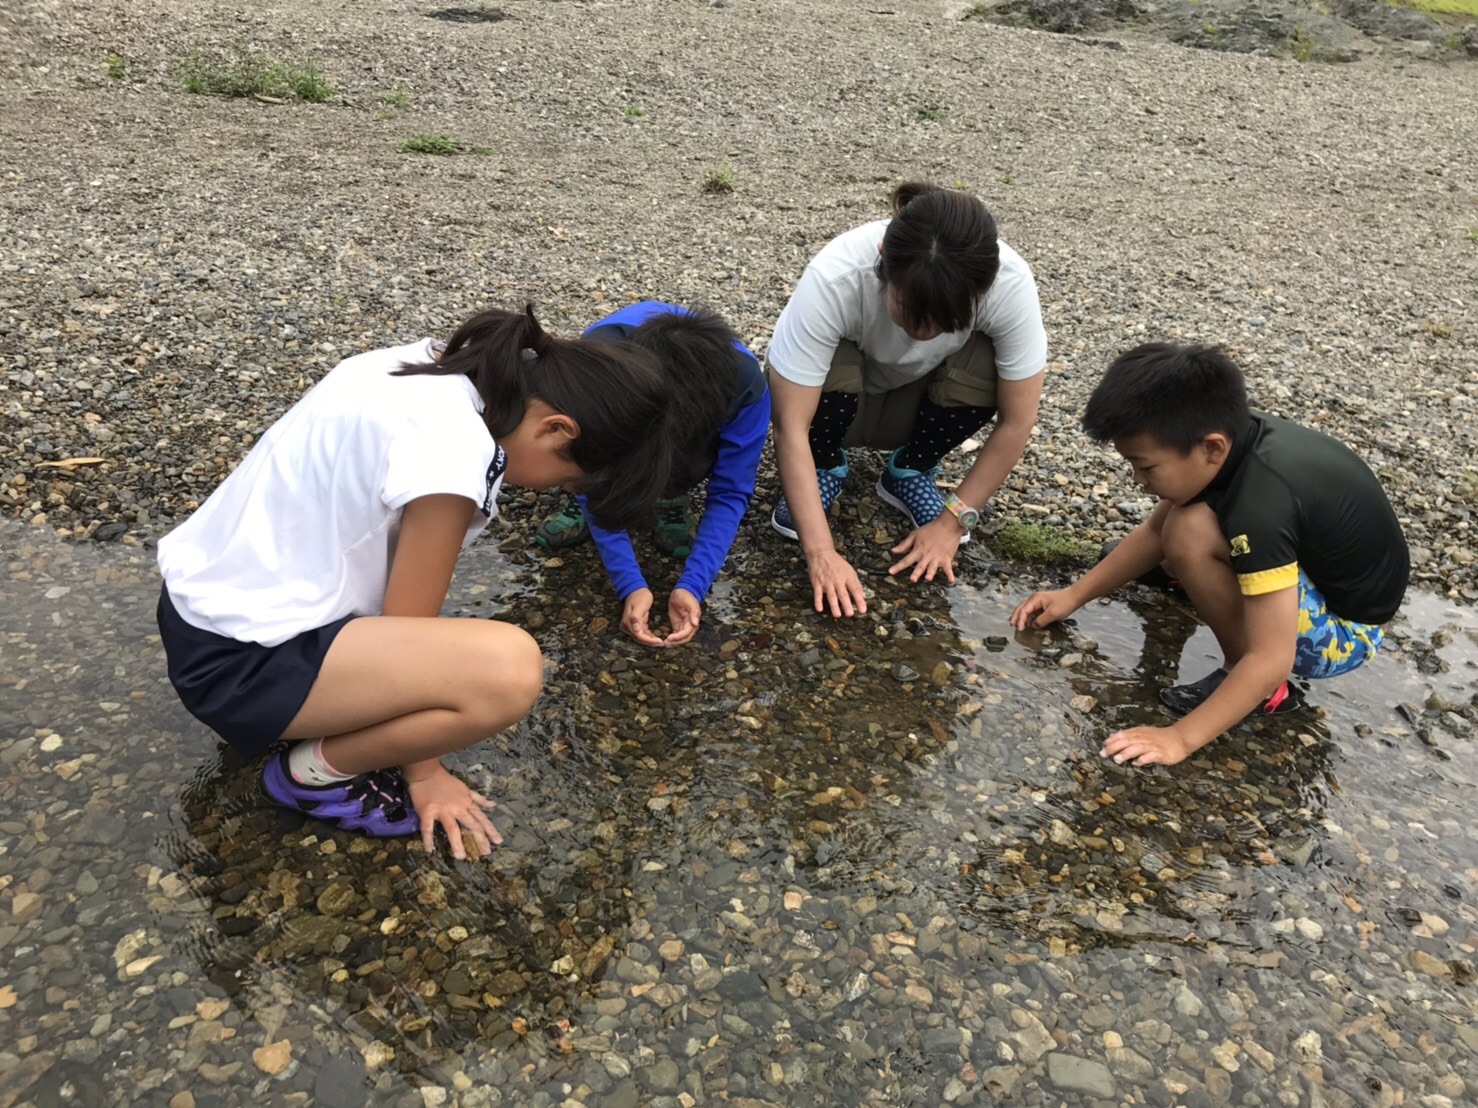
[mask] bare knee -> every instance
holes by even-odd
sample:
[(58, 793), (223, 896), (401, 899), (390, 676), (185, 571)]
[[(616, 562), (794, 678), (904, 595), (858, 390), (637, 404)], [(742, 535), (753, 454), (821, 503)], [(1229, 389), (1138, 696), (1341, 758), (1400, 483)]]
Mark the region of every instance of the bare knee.
[(474, 709), (487, 725), (490, 732), (501, 730), (525, 716), (532, 708), (541, 693), (543, 681), (543, 659), (539, 645), (528, 632), (510, 624), (496, 623), (489, 625), (486, 643), (480, 653), (478, 668), (481, 676)]
[(1161, 533), (1161, 541), (1166, 561), (1176, 572), (1185, 572), (1196, 564), (1216, 561), (1225, 563), (1228, 559), (1229, 547), (1213, 511), (1208, 505), (1201, 503), (1175, 508), (1167, 515)]

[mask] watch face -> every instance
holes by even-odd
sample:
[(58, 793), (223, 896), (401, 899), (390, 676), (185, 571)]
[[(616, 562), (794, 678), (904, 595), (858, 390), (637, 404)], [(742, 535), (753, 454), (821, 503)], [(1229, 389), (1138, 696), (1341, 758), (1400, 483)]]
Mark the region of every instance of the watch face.
[(980, 516), (978, 511), (972, 508), (962, 507), (957, 514), (957, 518), (961, 526), (968, 530), (972, 529), (978, 524)]

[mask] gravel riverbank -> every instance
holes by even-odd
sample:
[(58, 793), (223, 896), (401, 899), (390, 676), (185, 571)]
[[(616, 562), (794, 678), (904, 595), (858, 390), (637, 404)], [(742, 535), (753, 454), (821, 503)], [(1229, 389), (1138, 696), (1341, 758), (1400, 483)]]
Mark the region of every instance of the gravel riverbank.
[[(1465, 66), (1328, 67), (1132, 43), (1124, 48), (990, 25), (932, 3), (883, 10), (865, 3), (510, 3), (448, 11), (405, 3), (283, 3), (238, 9), (155, 1), (22, 8), (0, 139), (7, 151), (0, 320), (0, 510), (95, 539), (157, 534), (211, 490), (265, 426), (326, 368), (353, 351), (446, 330), (478, 305), (533, 299), (558, 328), (571, 333), (624, 300), (654, 296), (715, 305), (760, 349), (794, 279), (828, 236), (881, 213), (889, 185), (912, 175), (965, 184), (983, 196), (1039, 277), (1053, 353), (1039, 435), (1000, 499), (1002, 518), (1046, 518), (1098, 540), (1133, 522), (1142, 502), (1117, 460), (1080, 438), (1075, 415), (1107, 358), (1143, 338), (1180, 335), (1228, 342), (1248, 371), (1260, 404), (1347, 437), (1387, 479), (1416, 549), (1416, 580), (1462, 599), (1477, 598), (1470, 523), (1478, 492), (1472, 460), (1478, 400), (1478, 139), (1473, 78)], [(228, 58), (236, 47), (284, 62), (312, 53), (335, 95), (327, 104), (189, 95), (177, 72), (193, 51)], [(410, 136), (438, 133), (476, 152), (442, 157), (398, 152)], [(731, 167), (733, 192), (704, 193), (707, 172)], [(767, 511), (776, 487), (767, 470), (755, 510)], [(71, 468), (48, 465), (75, 456), (103, 459)]]
[[(158, 0), (28, 3), (5, 9), (0, 126), (0, 578), (0, 1108), (21, 1104), (527, 1106), (1114, 1104), (1451, 1108), (1477, 1090), (1475, 830), (1474, 409), (1478, 402), (1478, 139), (1472, 71), (1421, 62), (1334, 67), (1004, 29), (935, 3), (507, 0), (499, 6), (288, 0), (235, 7)], [(1230, 344), (1263, 405), (1348, 438), (1385, 477), (1413, 542), (1417, 583), (1381, 654), (1356, 680), (1320, 684), (1310, 713), (1249, 723), (1182, 766), (1133, 771), (1092, 756), (1108, 730), (1162, 720), (1156, 689), (1209, 668), (1210, 636), (1176, 603), (1140, 588), (1082, 610), (1075, 626), (1010, 637), (1005, 614), (1055, 565), (1029, 571), (975, 542), (956, 588), (905, 588), (880, 573), (898, 521), (866, 493), (843, 501), (838, 536), (876, 591), (868, 617), (837, 624), (806, 611), (801, 560), (764, 523), (777, 489), (770, 468), (693, 647), (654, 653), (626, 640), (590, 549), (546, 559), (527, 543), (549, 500), (513, 491), (498, 526), (463, 557), (448, 608), (529, 626), (549, 659), (545, 698), (523, 724), (458, 756), (455, 768), (498, 799), (503, 849), (464, 865), (283, 816), (168, 690), (151, 610), (159, 590), (148, 543), (208, 493), (268, 423), (343, 355), (448, 328), (478, 306), (531, 299), (567, 334), (630, 298), (709, 302), (761, 349), (794, 280), (827, 237), (880, 213), (890, 185), (915, 175), (975, 188), (1038, 274), (1053, 353), (1039, 433), (999, 499), (998, 519), (1048, 521), (1093, 541), (1124, 531), (1147, 506), (1119, 462), (1077, 433), (1077, 412), (1108, 358), (1147, 337), (1192, 336)], [(186, 59), (232, 58), (235, 46), (287, 63), (313, 52), (329, 101), (192, 96), (177, 74)], [(400, 153), (408, 138), (432, 133), (465, 150), (447, 157)], [(732, 192), (702, 189), (726, 165)]]

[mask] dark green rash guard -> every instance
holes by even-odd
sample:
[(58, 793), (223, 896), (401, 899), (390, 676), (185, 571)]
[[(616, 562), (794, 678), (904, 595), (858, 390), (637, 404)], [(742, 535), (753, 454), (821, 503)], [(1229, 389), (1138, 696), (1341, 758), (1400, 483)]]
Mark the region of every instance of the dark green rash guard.
[(1197, 499), (1211, 506), (1231, 547), (1231, 562), (1244, 596), (1255, 596), (1295, 586), (1301, 569), (1324, 596), (1329, 610), (1346, 621), (1382, 625), (1394, 615), (1404, 596), (1410, 570), (1408, 547), (1394, 510), (1375, 474), (1349, 447), (1323, 433), (1265, 413), (1255, 412), (1247, 428), (1235, 437), (1226, 463)]

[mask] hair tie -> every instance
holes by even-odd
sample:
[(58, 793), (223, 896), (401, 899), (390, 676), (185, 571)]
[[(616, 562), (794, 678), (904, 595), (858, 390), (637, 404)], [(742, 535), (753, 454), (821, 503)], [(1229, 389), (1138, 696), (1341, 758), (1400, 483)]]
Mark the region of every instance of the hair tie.
[(536, 360), (539, 356), (538, 351), (531, 347), (525, 347), (520, 350), (520, 359), (524, 362), (531, 362)]

